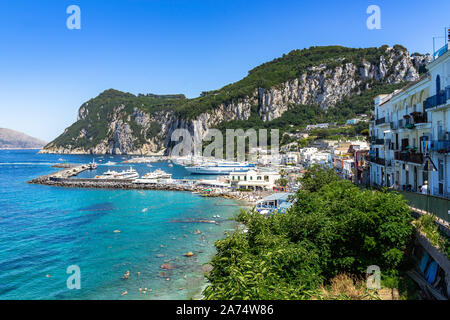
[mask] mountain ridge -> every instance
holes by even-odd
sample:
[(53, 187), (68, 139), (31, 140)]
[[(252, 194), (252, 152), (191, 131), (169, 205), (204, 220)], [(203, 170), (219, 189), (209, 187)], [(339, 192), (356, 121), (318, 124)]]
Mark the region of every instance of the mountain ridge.
[(14, 130), (6, 128), (0, 128), (0, 149), (40, 149), (48, 143), (37, 138), (32, 137), (24, 133)]
[[(410, 56), (406, 49), (398, 44), (393, 47), (383, 46), (379, 48), (349, 48), (337, 46), (319, 47), (292, 51), (286, 55), (263, 64), (249, 71), (248, 75), (242, 79), (217, 90), (203, 92), (198, 98), (188, 99), (183, 95), (135, 95), (112, 89), (106, 90), (80, 107), (78, 114), (78, 120), (44, 148), (43, 152), (54, 153), (141, 154), (146, 154), (171, 150), (170, 134), (175, 130), (183, 128), (202, 137), (207, 129), (233, 121), (245, 121), (257, 117), (264, 123), (269, 123), (279, 118), (290, 109), (302, 106), (310, 106), (317, 107), (324, 112), (350, 97), (357, 96), (374, 88), (382, 88), (381, 92), (389, 93), (398, 88), (400, 84), (417, 80), (424, 67), (429, 61), (429, 56), (414, 54)], [(362, 106), (351, 105), (349, 110), (358, 109)], [(333, 110), (338, 116), (341, 110)]]

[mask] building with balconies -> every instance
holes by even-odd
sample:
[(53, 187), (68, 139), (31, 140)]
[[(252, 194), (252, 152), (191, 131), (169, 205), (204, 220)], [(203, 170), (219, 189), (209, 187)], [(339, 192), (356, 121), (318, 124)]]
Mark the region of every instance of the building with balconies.
[(430, 193), (435, 196), (450, 197), (450, 107), (450, 51), (443, 52), (427, 66), (427, 72), (417, 81), (389, 95), (380, 95), (375, 98), (375, 118), (370, 123), (369, 133), (371, 145), (368, 160), (370, 164), (370, 180), (372, 185), (392, 187), (397, 187), (401, 190), (415, 192), (420, 190), (425, 181), (428, 181)]
[(450, 53), (447, 46), (440, 50), (438, 58), (431, 62), (427, 67), (430, 77), (430, 95), (424, 102), (423, 106), (428, 115), (428, 121), (431, 125), (430, 135), (423, 144), (430, 156), (435, 170), (430, 171), (429, 183), (431, 194), (450, 198)]

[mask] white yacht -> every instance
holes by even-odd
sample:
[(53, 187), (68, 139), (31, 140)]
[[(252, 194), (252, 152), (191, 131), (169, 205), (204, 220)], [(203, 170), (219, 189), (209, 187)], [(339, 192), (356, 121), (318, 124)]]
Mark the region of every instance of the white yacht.
[(136, 170), (131, 167), (127, 170), (124, 170), (118, 173), (114, 176), (114, 179), (135, 179), (139, 178), (139, 175)]
[(135, 183), (151, 183), (155, 184), (161, 181), (167, 183), (171, 181), (172, 174), (170, 174), (160, 169), (156, 169), (155, 171), (147, 173), (140, 178), (133, 181)]
[(222, 175), (226, 175), (232, 172), (246, 172), (250, 170), (255, 169), (255, 165), (253, 164), (229, 161), (218, 161), (214, 162), (206, 163), (200, 165), (184, 167), (184, 168), (192, 174), (208, 174), (212, 175), (217, 174)]
[(143, 177), (142, 175), (142, 179), (170, 179), (172, 176), (172, 174), (166, 172), (160, 169), (156, 169), (156, 170), (146, 173)]
[(100, 179), (114, 179), (117, 174), (118, 176), (118, 172), (109, 170), (105, 172), (101, 175), (96, 176), (95, 178)]

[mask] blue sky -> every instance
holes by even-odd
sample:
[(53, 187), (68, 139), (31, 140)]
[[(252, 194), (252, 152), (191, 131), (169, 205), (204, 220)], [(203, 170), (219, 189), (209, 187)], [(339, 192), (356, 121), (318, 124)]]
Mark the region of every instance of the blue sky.
[[(450, 1), (446, 0), (340, 1), (193, 0), (189, 1), (155, 0), (46, 0), (1, 0), (0, 6), (0, 126), (17, 130), (50, 141), (76, 120), (77, 110), (82, 103), (109, 88), (136, 93), (183, 93), (189, 97), (197, 97), (201, 91), (216, 89), (243, 78), (251, 68), (295, 49), (319, 45), (338, 45), (361, 47), (402, 44), (412, 52), (432, 52), (432, 36), (443, 36), (445, 26), (450, 26)], [(81, 8), (81, 30), (68, 30), (66, 26), (66, 8), (73, 3)], [(368, 30), (366, 8), (373, 3), (381, 8), (381, 30)]]

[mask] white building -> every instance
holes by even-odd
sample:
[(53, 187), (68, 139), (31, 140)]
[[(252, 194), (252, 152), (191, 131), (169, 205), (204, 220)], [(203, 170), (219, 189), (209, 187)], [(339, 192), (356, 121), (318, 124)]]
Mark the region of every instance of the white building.
[(318, 149), (314, 147), (309, 147), (311, 148), (304, 148), (300, 149), (299, 153), (300, 155), (300, 161), (303, 165), (306, 168), (315, 164), (328, 167), (331, 160), (331, 154), (327, 152), (322, 152), (318, 150)]
[(280, 173), (273, 171), (269, 171), (252, 170), (245, 172), (234, 172), (229, 174), (229, 180), (232, 188), (239, 188), (259, 190), (273, 190), (273, 187), (276, 186), (276, 181), (281, 178)]
[(424, 103), (425, 110), (428, 114), (428, 121), (432, 124), (428, 141), (425, 145), (437, 170), (430, 172), (429, 182), (431, 193), (435, 195), (450, 197), (450, 51), (447, 51), (427, 66), (430, 76), (430, 95)]
[[(375, 98), (375, 119), (370, 122), (371, 149), (370, 154), (370, 180), (373, 185), (397, 187), (401, 190), (418, 192), (425, 181), (429, 183), (431, 195), (450, 197), (450, 139), (449, 135), (450, 127), (450, 51), (445, 51), (427, 66), (428, 72), (418, 81), (389, 95), (380, 95)], [(433, 162), (425, 161), (429, 156)]]
[(298, 163), (298, 159), (299, 159), (298, 153), (290, 152), (287, 153), (283, 155), (282, 154), (281, 163), (284, 165), (294, 165)]
[(313, 129), (320, 128), (327, 128), (331, 125), (328, 123), (320, 123), (322, 124), (308, 125), (306, 126), (306, 130), (309, 131)]

